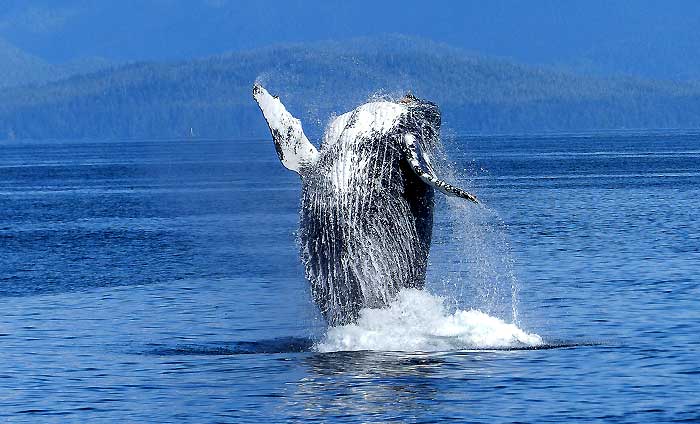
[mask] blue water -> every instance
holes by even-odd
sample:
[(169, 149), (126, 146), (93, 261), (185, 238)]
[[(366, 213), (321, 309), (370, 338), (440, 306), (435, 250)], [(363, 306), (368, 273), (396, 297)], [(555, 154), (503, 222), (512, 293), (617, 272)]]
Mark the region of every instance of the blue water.
[(543, 338), (545, 344), (536, 349), (473, 349), (433, 352), (344, 351), (320, 353), (315, 345), (326, 332), (310, 300), (295, 240), (300, 185), (297, 176), (281, 167), (269, 141), (0, 142), (0, 422), (118, 421), (127, 422), (432, 422), (452, 419), (458, 422), (561, 422), (584, 421), (637, 422), (699, 421), (700, 417), (700, 133), (638, 132), (517, 137), (465, 137), (449, 141), (446, 149), (456, 163), (457, 175), (488, 207), (475, 211), (440, 200), (427, 289), (444, 295), (453, 307), (482, 309)]

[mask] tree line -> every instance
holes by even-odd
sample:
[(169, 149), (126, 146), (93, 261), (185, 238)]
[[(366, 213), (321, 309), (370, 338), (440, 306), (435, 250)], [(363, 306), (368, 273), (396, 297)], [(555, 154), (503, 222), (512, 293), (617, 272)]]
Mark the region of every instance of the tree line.
[(596, 78), (469, 55), (448, 46), (397, 36), (379, 39), (283, 46), (183, 62), (163, 63), (138, 63), (73, 77), (53, 83), (2, 90), (0, 106), (0, 138), (39, 139), (216, 137), (233, 138), (267, 137), (267, 129), (251, 97), (251, 84), (257, 80), (279, 95), (312, 135), (321, 133), (330, 116), (342, 113), (369, 99), (398, 98), (408, 91), (436, 102), (442, 107), (444, 123), (457, 132), (504, 132), (638, 128), (700, 128), (700, 87), (696, 84), (621, 78)]

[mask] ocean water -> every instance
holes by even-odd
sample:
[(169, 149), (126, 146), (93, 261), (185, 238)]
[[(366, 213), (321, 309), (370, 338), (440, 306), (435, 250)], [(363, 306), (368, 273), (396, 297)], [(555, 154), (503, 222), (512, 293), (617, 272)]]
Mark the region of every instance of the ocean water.
[(366, 310), (356, 324), (327, 330), (311, 302), (296, 242), (300, 185), (297, 176), (280, 166), (270, 141), (255, 140), (87, 142), (2, 142), (0, 151), (0, 422), (489, 422), (663, 422), (700, 420), (700, 133), (658, 131), (520, 136), (457, 137), (446, 141), (446, 150), (454, 163), (443, 170), (480, 197), (484, 207), (438, 198), (434, 239), (426, 292), (406, 291), (387, 310)]

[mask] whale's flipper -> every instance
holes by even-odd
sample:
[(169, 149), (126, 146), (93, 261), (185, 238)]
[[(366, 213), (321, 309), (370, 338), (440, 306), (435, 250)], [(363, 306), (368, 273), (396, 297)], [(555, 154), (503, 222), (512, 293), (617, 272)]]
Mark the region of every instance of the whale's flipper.
[(318, 151), (309, 141), (303, 132), (301, 122), (290, 114), (278, 98), (271, 95), (260, 85), (256, 83), (253, 87), (253, 97), (257, 102), (268, 124), (279, 157), (283, 165), (288, 169), (301, 174), (301, 169), (317, 161)]
[(407, 160), (411, 168), (419, 178), (427, 184), (438, 190), (446, 195), (463, 198), (475, 203), (479, 203), (478, 199), (473, 195), (457, 187), (451, 185), (438, 178), (428, 158), (420, 148), (419, 143), (417, 143), (415, 136), (411, 134), (405, 134), (402, 138), (405, 152)]

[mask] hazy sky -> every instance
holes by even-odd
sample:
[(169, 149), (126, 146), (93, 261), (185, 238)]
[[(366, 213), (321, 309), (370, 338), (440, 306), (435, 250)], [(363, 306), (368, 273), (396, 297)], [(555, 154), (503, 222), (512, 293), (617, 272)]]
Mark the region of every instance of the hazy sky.
[[(602, 69), (622, 61), (626, 67), (651, 68), (651, 72), (684, 73), (700, 63), (700, 0), (657, 1), (653, 0), (518, 1), (514, 0), (479, 1), (415, 0), (389, 1), (366, 0), (352, 1), (302, 0), (277, 1), (265, 0), (244, 1), (222, 0), (81, 0), (0, 0), (0, 36), (20, 48), (52, 62), (62, 62), (90, 56), (98, 56), (117, 61), (177, 59), (196, 57), (278, 43), (346, 38), (387, 33), (400, 33), (433, 39), (482, 54), (510, 57), (522, 62), (583, 65), (593, 61)], [(650, 56), (663, 62), (659, 65), (652, 62)]]

